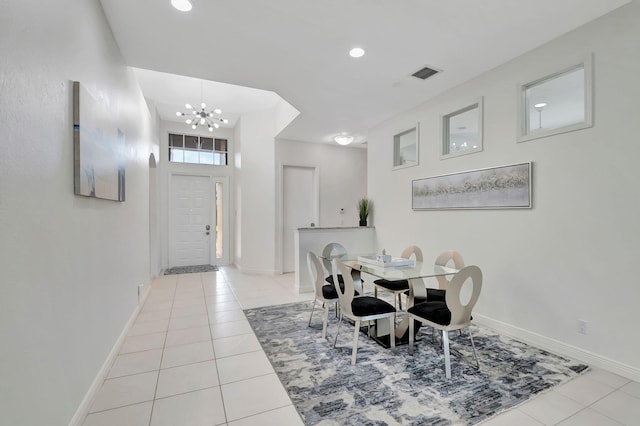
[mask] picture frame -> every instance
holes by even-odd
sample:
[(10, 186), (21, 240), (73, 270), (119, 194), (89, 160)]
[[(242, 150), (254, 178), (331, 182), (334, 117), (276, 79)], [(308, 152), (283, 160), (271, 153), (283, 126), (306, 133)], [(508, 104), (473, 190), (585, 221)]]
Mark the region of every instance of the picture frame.
[(527, 209), (532, 207), (532, 162), (507, 165), (461, 172), (412, 180), (412, 210), (446, 210), (469, 209)]
[(79, 81), (72, 81), (73, 99), (73, 132), (74, 154), (74, 194), (81, 196), (125, 202), (125, 162), (124, 158), (125, 140), (125, 134), (112, 120), (114, 113), (106, 100), (98, 101)]

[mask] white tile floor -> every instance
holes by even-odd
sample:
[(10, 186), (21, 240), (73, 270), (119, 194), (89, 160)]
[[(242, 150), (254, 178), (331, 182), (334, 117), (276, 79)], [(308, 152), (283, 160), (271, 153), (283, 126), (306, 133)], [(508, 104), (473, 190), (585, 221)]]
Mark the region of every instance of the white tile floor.
[[(307, 300), (311, 300), (312, 294), (298, 294), (292, 275), (268, 276), (242, 274), (232, 267), (224, 267), (218, 272), (163, 276), (155, 282), (135, 323), (132, 327), (102, 387), (98, 392), (85, 420), (84, 426), (151, 426), (224, 425), (233, 426), (276, 425), (283, 426), (303, 424), (244, 316), (242, 309)], [(602, 370), (594, 370), (529, 402), (485, 422), (484, 426), (515, 425), (552, 425), (573, 426), (640, 425), (640, 384)]]

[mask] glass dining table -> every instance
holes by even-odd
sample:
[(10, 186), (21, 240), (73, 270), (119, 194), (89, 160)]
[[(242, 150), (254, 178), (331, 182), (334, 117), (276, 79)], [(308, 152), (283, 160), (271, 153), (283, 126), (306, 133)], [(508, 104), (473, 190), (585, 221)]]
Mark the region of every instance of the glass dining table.
[[(425, 279), (434, 278), (440, 276), (451, 276), (460, 271), (454, 268), (418, 261), (408, 265), (396, 265), (403, 262), (394, 262), (396, 258), (389, 262), (376, 261), (377, 255), (365, 254), (367, 255), (345, 255), (334, 257), (328, 260), (337, 259), (352, 270), (354, 279), (360, 279), (362, 285), (365, 285), (361, 274), (366, 274), (373, 277), (372, 281), (376, 279), (385, 279), (390, 281), (399, 280), (408, 280), (410, 290), (407, 298), (406, 309), (411, 307), (417, 302), (426, 300), (428, 287)], [(373, 328), (367, 330), (367, 334), (377, 342), (386, 347), (390, 347), (390, 337), (393, 333), (397, 345), (408, 343), (409, 315), (403, 315), (400, 321), (396, 323), (395, 330), (389, 330), (389, 323), (385, 321), (377, 321)], [(419, 328), (419, 323), (416, 323), (416, 333)]]

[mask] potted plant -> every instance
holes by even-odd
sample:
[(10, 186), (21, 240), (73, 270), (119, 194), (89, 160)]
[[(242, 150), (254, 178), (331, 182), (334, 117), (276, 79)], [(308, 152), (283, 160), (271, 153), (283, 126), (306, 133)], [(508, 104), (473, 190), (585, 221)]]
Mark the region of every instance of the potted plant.
[(358, 205), (359, 218), (360, 220), (359, 225), (362, 226), (367, 226), (367, 218), (369, 214), (371, 206), (371, 201), (366, 198), (361, 198), (358, 202), (357, 207)]

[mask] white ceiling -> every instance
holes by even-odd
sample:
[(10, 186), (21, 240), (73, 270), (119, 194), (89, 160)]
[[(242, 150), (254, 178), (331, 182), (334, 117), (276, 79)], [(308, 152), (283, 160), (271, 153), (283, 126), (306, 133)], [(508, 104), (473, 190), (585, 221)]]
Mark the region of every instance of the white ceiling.
[[(144, 95), (155, 102), (163, 120), (178, 120), (174, 112), (184, 109), (184, 103), (199, 104), (202, 98), (209, 106), (221, 108), (225, 116), (234, 122), (244, 112), (272, 107), (280, 96), (301, 113), (279, 136), (284, 138), (314, 142), (330, 142), (334, 135), (343, 132), (355, 134), (357, 143), (366, 141), (367, 129), (395, 115), (410, 109), (451, 88), (629, 2), (625, 0), (402, 0), (398, 1), (384, 0), (193, 0), (193, 10), (187, 13), (179, 12), (170, 5), (170, 0), (100, 0), (126, 64), (135, 67)], [(409, 76), (426, 65), (443, 71), (425, 82)], [(360, 59), (349, 58), (348, 51), (355, 46), (361, 46), (368, 52)]]

